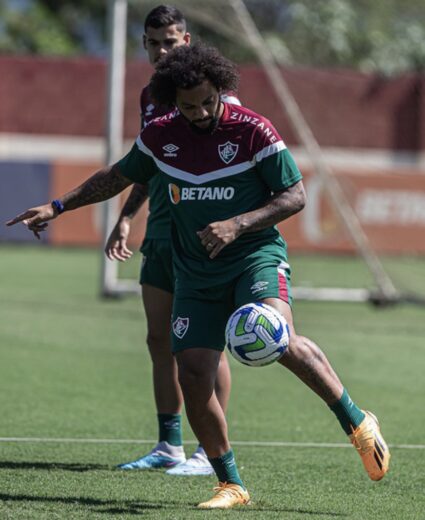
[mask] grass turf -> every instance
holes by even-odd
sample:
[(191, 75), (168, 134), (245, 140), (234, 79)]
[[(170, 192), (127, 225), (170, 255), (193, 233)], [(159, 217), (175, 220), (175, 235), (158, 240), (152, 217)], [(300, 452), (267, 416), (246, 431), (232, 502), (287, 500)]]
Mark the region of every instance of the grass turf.
[[(138, 297), (104, 302), (98, 299), (99, 257), (98, 251), (1, 246), (0, 283), (0, 380), (1, 406), (0, 437), (18, 437), (101, 439), (156, 439), (156, 428), (151, 383), (151, 367), (144, 343), (145, 322)], [(233, 389), (228, 417), (229, 427), (241, 473), (254, 499), (254, 506), (242, 510), (249, 518), (286, 519), (423, 519), (425, 507), (424, 449), (393, 448), (391, 472), (381, 483), (370, 482), (353, 448), (239, 446), (236, 441), (345, 442), (344, 434), (328, 409), (303, 385), (277, 365), (262, 369), (250, 369), (232, 361)], [(195, 503), (210, 497), (214, 477), (183, 478), (171, 477), (160, 471), (124, 472), (114, 470), (114, 465), (141, 455), (151, 448), (151, 444), (128, 443), (0, 442), (0, 519), (100, 518), (105, 519), (135, 518), (172, 519), (237, 517), (242, 511), (204, 512), (195, 510)], [(364, 304), (335, 304), (296, 302), (295, 313), (298, 331), (315, 339), (327, 354), (356, 402), (379, 415), (385, 436), (391, 444), (424, 445), (424, 350), (425, 322), (422, 308), (403, 306), (378, 311)], [(292, 264), (307, 277), (332, 278), (332, 273), (348, 271), (354, 282), (364, 274), (348, 260), (292, 258)], [(195, 443), (188, 424), (184, 422), (184, 438)], [(187, 455), (195, 444), (186, 446)]]

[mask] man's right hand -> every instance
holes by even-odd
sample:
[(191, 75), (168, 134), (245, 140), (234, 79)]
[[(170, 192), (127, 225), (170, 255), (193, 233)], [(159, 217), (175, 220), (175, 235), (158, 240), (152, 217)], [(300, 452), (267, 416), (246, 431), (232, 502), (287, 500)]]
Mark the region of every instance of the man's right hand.
[(127, 242), (130, 231), (130, 225), (131, 219), (124, 217), (118, 221), (111, 233), (106, 243), (105, 249), (105, 255), (111, 260), (125, 261), (133, 255), (132, 251), (128, 249)]
[(51, 204), (46, 204), (38, 207), (31, 208), (18, 215), (14, 218), (6, 222), (6, 226), (11, 226), (21, 222), (28, 227), (28, 229), (32, 231), (37, 238), (40, 239), (40, 232), (44, 231), (48, 225), (47, 221), (51, 220), (57, 217), (58, 215), (57, 211), (53, 208)]

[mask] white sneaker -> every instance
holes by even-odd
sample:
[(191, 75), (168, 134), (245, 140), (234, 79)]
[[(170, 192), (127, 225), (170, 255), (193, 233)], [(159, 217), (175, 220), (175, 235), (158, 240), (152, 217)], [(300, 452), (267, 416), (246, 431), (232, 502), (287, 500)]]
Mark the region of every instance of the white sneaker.
[(205, 452), (202, 447), (198, 447), (194, 454), (185, 462), (181, 463), (166, 471), (167, 474), (177, 476), (205, 476), (212, 475), (215, 473), (213, 468), (208, 460)]

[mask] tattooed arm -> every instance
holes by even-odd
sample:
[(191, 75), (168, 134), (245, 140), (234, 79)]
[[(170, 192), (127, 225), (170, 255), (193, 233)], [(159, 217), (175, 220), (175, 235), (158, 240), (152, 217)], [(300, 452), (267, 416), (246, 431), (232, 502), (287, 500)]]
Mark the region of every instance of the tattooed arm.
[(129, 196), (122, 209), (119, 218), (127, 218), (132, 219), (137, 213), (147, 199), (148, 197), (148, 186), (136, 183), (133, 186)]
[(214, 222), (209, 225), (198, 233), (202, 244), (206, 249), (209, 254), (210, 258), (214, 258), (224, 247), (232, 242), (242, 234), (262, 230), (290, 217), (303, 209), (306, 201), (306, 197), (302, 181), (297, 182), (297, 183), (285, 190), (274, 194), (265, 205), (253, 211), (239, 215), (224, 221)]
[(132, 182), (121, 174), (117, 167), (113, 165), (100, 170), (78, 187), (65, 194), (60, 199), (64, 207), (64, 211), (76, 209), (83, 206), (100, 202), (107, 200), (118, 194), (131, 184)]
[(304, 208), (306, 200), (305, 192), (302, 181), (300, 181), (284, 191), (274, 194), (264, 206), (251, 212), (240, 215), (234, 218), (235, 223), (238, 229), (238, 235), (244, 233), (258, 231), (273, 226), (282, 221), (299, 212)]
[(139, 210), (148, 197), (148, 192), (147, 185), (135, 184), (134, 185), (131, 192), (121, 211), (120, 215), (112, 231), (109, 236), (104, 249), (106, 256), (111, 260), (125, 261), (132, 256), (133, 252), (128, 248), (127, 243), (130, 232), (132, 218), (136, 215)]
[[(100, 170), (78, 187), (63, 195), (59, 200), (62, 205), (61, 211), (67, 211), (76, 209), (83, 206), (107, 200), (119, 193), (132, 183), (132, 182), (121, 174), (116, 166), (114, 165)], [(34, 233), (37, 238), (40, 238), (39, 233), (48, 226), (47, 221), (51, 220), (57, 217), (59, 213), (58, 207), (50, 203), (44, 205), (28, 209), (11, 220), (6, 223), (9, 226), (22, 222)]]

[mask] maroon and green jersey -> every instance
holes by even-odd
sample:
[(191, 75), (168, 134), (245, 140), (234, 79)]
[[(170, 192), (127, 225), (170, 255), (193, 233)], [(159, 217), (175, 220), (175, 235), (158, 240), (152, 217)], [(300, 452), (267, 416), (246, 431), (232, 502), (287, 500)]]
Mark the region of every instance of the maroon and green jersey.
[(215, 259), (211, 260), (196, 233), (212, 222), (221, 221), (260, 208), (270, 199), (272, 193), (286, 189), (301, 180), (302, 176), (279, 134), (268, 120), (250, 110), (240, 106), (224, 103), (224, 111), (214, 134), (200, 134), (193, 131), (187, 121), (177, 110), (154, 120), (143, 129), (131, 151), (118, 164), (120, 171), (131, 180), (144, 184), (156, 176), (163, 193), (166, 197), (173, 225), (172, 234), (176, 274), (177, 279), (190, 281), (192, 286), (202, 287), (225, 282), (237, 276), (255, 261), (261, 259), (282, 260), (282, 251), (286, 256), (286, 245), (275, 226), (259, 231), (242, 234), (238, 239), (224, 248)]
[[(148, 185), (149, 199), (149, 214), (148, 216), (145, 237), (149, 239), (171, 239), (171, 221), (168, 206), (165, 195), (160, 185), (159, 176), (155, 176), (150, 181)], [(170, 107), (163, 105), (156, 105), (153, 101), (150, 95), (148, 85), (142, 91), (140, 97), (141, 130), (155, 118), (165, 115), (171, 111)]]
[[(165, 193), (160, 186), (159, 177), (156, 176), (151, 179), (148, 186), (149, 196), (149, 213), (145, 237), (151, 239), (171, 239), (171, 220)], [(142, 129), (155, 118), (163, 116), (173, 110), (168, 106), (155, 104), (150, 95), (148, 86), (142, 90), (140, 97), (141, 129)], [(222, 100), (232, 104), (240, 105), (238, 98), (231, 92), (222, 96)]]

